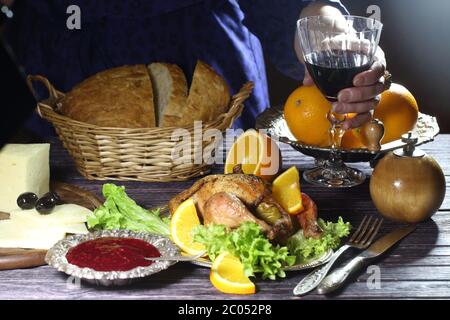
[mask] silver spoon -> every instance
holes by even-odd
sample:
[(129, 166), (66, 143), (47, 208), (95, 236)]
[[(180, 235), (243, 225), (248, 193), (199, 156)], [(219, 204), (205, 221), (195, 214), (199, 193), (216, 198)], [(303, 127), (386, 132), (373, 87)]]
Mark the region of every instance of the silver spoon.
[(154, 261), (191, 261), (196, 260), (206, 254), (206, 251), (205, 251), (193, 256), (179, 256), (181, 255), (176, 256), (172, 256), (152, 257), (148, 257), (144, 258), (145, 260)]

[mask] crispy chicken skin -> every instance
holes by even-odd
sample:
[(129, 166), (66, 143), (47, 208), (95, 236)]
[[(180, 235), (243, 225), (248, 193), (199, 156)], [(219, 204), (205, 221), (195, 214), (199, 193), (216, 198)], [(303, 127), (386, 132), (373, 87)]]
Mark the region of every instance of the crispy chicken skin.
[(169, 207), (171, 214), (173, 214), (176, 208), (184, 201), (191, 197), (192, 197), (201, 215), (203, 215), (204, 208), (206, 203), (212, 195), (221, 192), (227, 192), (234, 195), (242, 201), (245, 205), (251, 209), (259, 204), (263, 198), (266, 187), (263, 181), (256, 176), (241, 174), (229, 174), (227, 175), (213, 175), (207, 176), (197, 181), (189, 188), (185, 190), (170, 200)]
[[(259, 224), (262, 228), (269, 240), (273, 240), (279, 243), (285, 243), (287, 239), (294, 232), (291, 218), (287, 212), (273, 199), (269, 185), (261, 179), (253, 175), (237, 174), (228, 174), (226, 175), (214, 175), (208, 176), (199, 180), (190, 188), (182, 192), (169, 201), (169, 208), (172, 215), (180, 203), (191, 197), (195, 202), (197, 209), (205, 224), (212, 223), (223, 224), (231, 228), (235, 228), (245, 221), (252, 221)], [(273, 223), (269, 223), (260, 216), (255, 216), (256, 208), (262, 203), (279, 211), (279, 218)]]
[(238, 197), (233, 194), (225, 192), (220, 192), (211, 196), (206, 203), (203, 213), (204, 224), (220, 224), (225, 225), (231, 228), (237, 228), (242, 222), (249, 221), (254, 222), (261, 226), (265, 233), (270, 231), (270, 226), (264, 221), (255, 217)]

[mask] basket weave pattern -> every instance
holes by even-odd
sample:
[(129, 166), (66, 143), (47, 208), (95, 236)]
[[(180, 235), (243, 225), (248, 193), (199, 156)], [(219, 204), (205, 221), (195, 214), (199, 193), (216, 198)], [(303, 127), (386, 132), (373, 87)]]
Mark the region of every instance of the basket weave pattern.
[[(135, 181), (156, 182), (182, 181), (206, 174), (209, 170), (206, 160), (198, 164), (193, 161), (183, 162), (173, 160), (173, 152), (175, 147), (180, 148), (180, 142), (171, 137), (175, 127), (159, 128), (142, 128), (138, 129), (101, 127), (73, 120), (59, 113), (60, 103), (65, 94), (55, 89), (47, 79), (41, 76), (28, 76), (28, 82), (31, 89), (33, 81), (38, 81), (43, 83), (49, 91), (49, 98), (38, 103), (37, 109), (40, 116), (53, 124), (58, 135), (64, 146), (73, 158), (79, 172), (88, 179), (103, 180)], [(210, 122), (203, 124), (202, 131), (214, 128), (224, 132), (243, 111), (243, 102), (250, 96), (254, 84), (248, 81), (230, 101), (229, 111)], [(191, 150), (190, 159), (194, 159), (194, 153), (203, 150), (213, 148), (219, 141), (202, 142), (202, 150), (191, 141)], [(189, 131), (191, 137), (194, 137), (194, 125), (183, 128)]]

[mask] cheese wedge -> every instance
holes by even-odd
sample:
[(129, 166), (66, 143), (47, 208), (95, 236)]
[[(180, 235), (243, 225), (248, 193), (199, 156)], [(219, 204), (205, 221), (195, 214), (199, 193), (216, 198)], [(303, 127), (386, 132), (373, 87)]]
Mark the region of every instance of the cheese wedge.
[(19, 209), (16, 202), (19, 195), (25, 192), (33, 192), (40, 197), (49, 191), (49, 156), (50, 144), (6, 144), (0, 151), (0, 211), (4, 212), (8, 212)]

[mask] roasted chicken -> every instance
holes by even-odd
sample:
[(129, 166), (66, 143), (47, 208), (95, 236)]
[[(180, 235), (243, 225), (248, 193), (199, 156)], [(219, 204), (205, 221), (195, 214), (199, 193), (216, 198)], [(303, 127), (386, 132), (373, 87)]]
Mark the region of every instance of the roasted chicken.
[(260, 178), (252, 175), (238, 174), (229, 174), (227, 175), (211, 175), (198, 180), (193, 186), (174, 197), (169, 203), (170, 212), (173, 214), (177, 207), (184, 201), (192, 197), (204, 224), (212, 223), (225, 225), (231, 228), (235, 228), (245, 221), (251, 221), (259, 224), (269, 240), (280, 243), (285, 243), (288, 237), (293, 234), (294, 230), (293, 224), (290, 216), (274, 199), (271, 194), (270, 185)]

